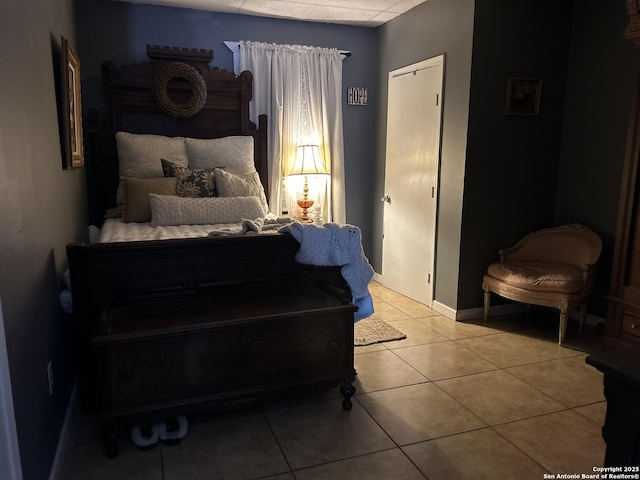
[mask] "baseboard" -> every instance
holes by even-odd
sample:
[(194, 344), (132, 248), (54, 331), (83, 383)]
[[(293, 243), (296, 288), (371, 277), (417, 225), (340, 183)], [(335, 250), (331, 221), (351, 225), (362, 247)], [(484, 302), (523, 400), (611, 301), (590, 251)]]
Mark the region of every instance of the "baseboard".
[(373, 280), (377, 282), (382, 284), (382, 275), (374, 272), (372, 279)]
[(444, 304), (434, 300), (431, 307), (433, 310), (451, 319), (456, 319), (456, 311), (450, 307)]
[[(475, 319), (482, 319), (484, 314), (484, 310), (482, 307), (462, 310), (456, 310), (434, 299), (431, 306), (431, 309), (448, 318), (458, 321), (465, 321)], [(524, 305), (518, 304), (509, 304), (505, 305), (497, 305), (491, 307), (489, 316), (495, 316), (519, 313), (523, 312), (525, 308)], [(375, 273), (373, 279), (381, 283), (382, 283), (382, 276)]]
[(61, 471), (64, 459), (64, 455), (67, 449), (69, 441), (72, 423), (73, 410), (76, 399), (76, 389), (77, 383), (74, 383), (70, 399), (67, 407), (65, 416), (60, 434), (56, 451), (50, 471), (49, 480), (57, 480), (61, 479)]
[[(432, 309), (445, 316), (456, 321), (465, 321), (477, 319), (482, 319), (484, 315), (484, 309), (481, 307), (462, 310), (456, 310), (435, 300), (433, 303)], [(525, 310), (523, 306), (514, 304), (515, 305), (502, 305), (492, 306), (490, 312), (490, 317), (504, 315), (520, 313)]]

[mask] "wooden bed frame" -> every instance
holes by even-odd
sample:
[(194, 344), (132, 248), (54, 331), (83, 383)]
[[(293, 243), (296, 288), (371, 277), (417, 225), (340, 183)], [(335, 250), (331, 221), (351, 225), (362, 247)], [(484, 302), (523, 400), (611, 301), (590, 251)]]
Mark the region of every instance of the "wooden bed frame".
[[(105, 426), (103, 436), (108, 457), (118, 455), (117, 432), (123, 426), (151, 423), (196, 411), (238, 407), (298, 392), (313, 392), (339, 386), (344, 397), (343, 408), (350, 409), (355, 375), (353, 364), (353, 311), (350, 289), (336, 267), (314, 267), (297, 263), (294, 257), (300, 245), (286, 233), (245, 236), (131, 242), (70, 244), (67, 248), (74, 306), (73, 329), (81, 405), (84, 412), (99, 411)], [(245, 71), (240, 76), (208, 66), (214, 54), (210, 51), (157, 47), (146, 47), (150, 61), (121, 67), (106, 62), (103, 69), (105, 88), (111, 104), (112, 120), (103, 122), (94, 117), (88, 130), (87, 160), (90, 206), (94, 223), (114, 203), (118, 177), (114, 132), (120, 131), (200, 138), (218, 138), (231, 135), (254, 135), (256, 168), (267, 189), (266, 117), (261, 115), (258, 128), (248, 119), (253, 75)], [(197, 69), (206, 81), (207, 100), (201, 111), (188, 118), (173, 118), (155, 105), (151, 87), (155, 73), (165, 62), (181, 62)], [(170, 98), (188, 100), (193, 92), (186, 82), (171, 80), (167, 89)]]

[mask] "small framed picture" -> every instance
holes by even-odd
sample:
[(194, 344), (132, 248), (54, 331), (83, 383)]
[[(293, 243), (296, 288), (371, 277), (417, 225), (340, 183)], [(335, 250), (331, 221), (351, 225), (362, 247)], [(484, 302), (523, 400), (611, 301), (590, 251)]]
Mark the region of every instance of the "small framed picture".
[(542, 83), (541, 79), (510, 77), (507, 80), (507, 84), (505, 110), (505, 114), (510, 115), (535, 115), (539, 113), (541, 89)]
[(61, 37), (61, 63), (60, 68), (61, 76), (62, 128), (63, 152), (65, 169), (84, 167), (81, 95), (80, 76), (80, 62), (74, 51), (70, 47), (66, 38)]

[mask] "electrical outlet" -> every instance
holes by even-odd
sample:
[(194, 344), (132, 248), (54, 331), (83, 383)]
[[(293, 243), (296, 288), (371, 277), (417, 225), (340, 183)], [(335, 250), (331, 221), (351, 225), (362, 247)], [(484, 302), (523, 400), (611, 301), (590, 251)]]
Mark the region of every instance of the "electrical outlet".
[(54, 382), (52, 368), (52, 363), (53, 362), (49, 361), (47, 367), (47, 374), (48, 382), (49, 394), (52, 395), (53, 391)]

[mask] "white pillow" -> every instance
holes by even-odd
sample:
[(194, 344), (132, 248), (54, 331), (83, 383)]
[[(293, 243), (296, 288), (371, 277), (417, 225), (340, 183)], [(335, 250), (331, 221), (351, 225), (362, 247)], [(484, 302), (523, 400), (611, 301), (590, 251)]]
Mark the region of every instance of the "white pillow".
[(184, 137), (168, 137), (159, 135), (143, 134), (133, 134), (125, 132), (117, 132), (116, 137), (119, 165), (119, 176), (138, 178), (160, 178), (164, 176), (161, 163), (162, 158), (184, 167), (188, 167), (188, 158)]
[(260, 200), (256, 197), (180, 197), (169, 195), (149, 194), (151, 209), (151, 226), (187, 225), (200, 225), (224, 223), (236, 223), (246, 219), (254, 220), (264, 216), (263, 210)]
[(215, 168), (215, 180), (217, 193), (219, 197), (239, 197), (254, 196), (260, 200), (266, 215), (269, 209), (265, 193), (258, 173), (254, 172), (246, 175), (240, 175), (229, 172), (225, 169), (219, 168)]
[(223, 167), (229, 171), (236, 174), (245, 175), (256, 171), (254, 161), (254, 140), (252, 136), (230, 136), (216, 139), (202, 139), (186, 138), (185, 142), (189, 165), (189, 168), (202, 170)]
[[(171, 137), (149, 134), (134, 134), (126, 132), (117, 132), (115, 136), (117, 147), (119, 166), (119, 173), (121, 177), (126, 177), (144, 179), (164, 177), (161, 162), (162, 157), (185, 168), (188, 164), (188, 160), (184, 137)], [(122, 183), (118, 185), (117, 200), (118, 205), (124, 203)]]

